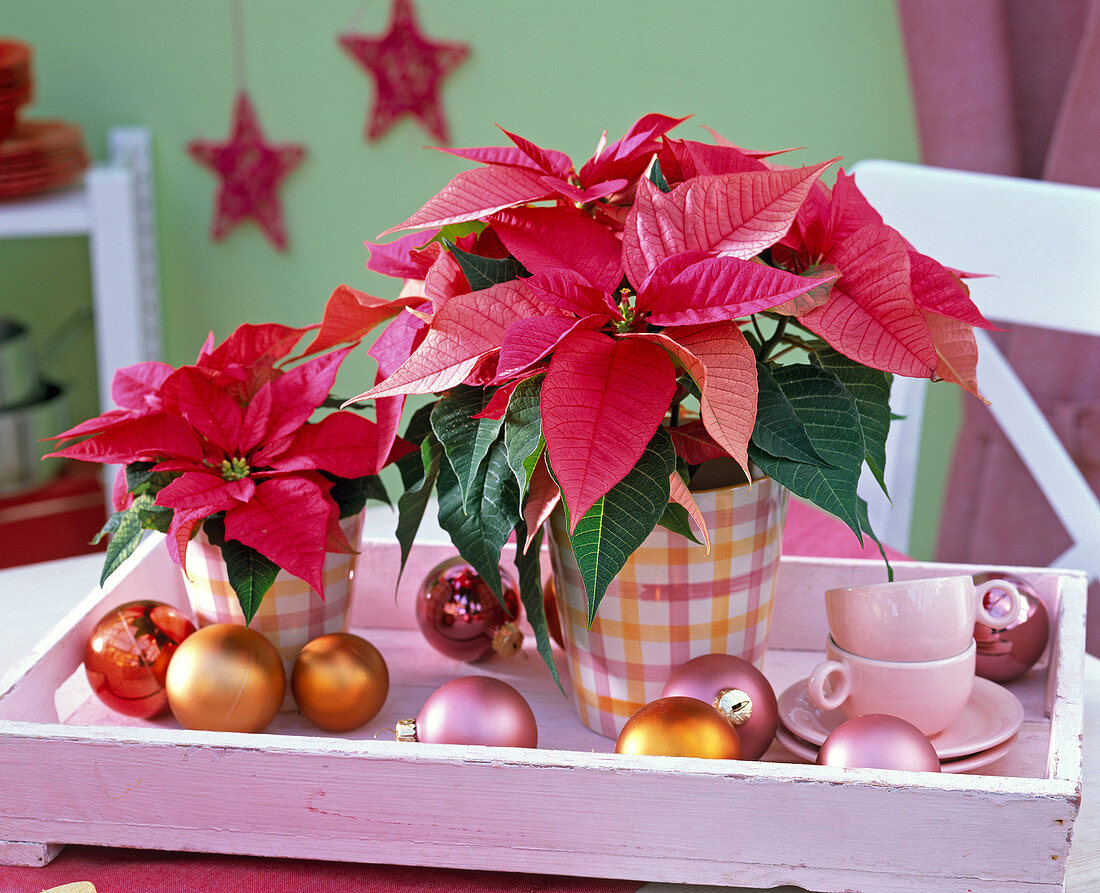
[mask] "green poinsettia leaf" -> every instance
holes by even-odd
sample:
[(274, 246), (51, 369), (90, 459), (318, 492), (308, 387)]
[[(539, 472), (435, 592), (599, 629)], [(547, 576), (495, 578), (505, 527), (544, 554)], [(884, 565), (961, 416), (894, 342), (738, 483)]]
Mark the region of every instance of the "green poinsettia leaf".
[(148, 494), (153, 496), (174, 479), (178, 475), (168, 472), (156, 472), (152, 470), (156, 463), (142, 462), (129, 463), (125, 468), (125, 474), (127, 490), (134, 495)]
[(797, 461), (768, 453), (754, 443), (750, 443), (749, 456), (764, 472), (796, 494), (840, 518), (862, 539), (856, 488), (863, 462), (865, 450), (858, 412), (853, 398), (835, 375), (816, 366), (801, 364), (776, 368), (772, 373), (809, 437), (816, 452), (830, 464), (822, 465)]
[(393, 505), (378, 474), (354, 478), (344, 478), (322, 472), (323, 476), (333, 482), (330, 495), (339, 508), (339, 517), (343, 519), (357, 514), (363, 510), (369, 498), (389, 505)]
[(434, 436), (425, 437), (416, 456), (421, 473), (418, 480), (407, 487), (398, 501), (398, 520), (396, 535), (401, 551), (397, 585), (399, 585), (414, 541), (437, 480), (443, 460), (443, 447)]
[(541, 580), (540, 551), (543, 535), (541, 528), (536, 534), (529, 548), (524, 553), (523, 546), (527, 538), (527, 526), (521, 519), (516, 528), (516, 553), (515, 562), (519, 577), (520, 596), (528, 620), (535, 634), (537, 649), (559, 689), (565, 694), (552, 656), (551, 643)]
[(804, 423), (773, 373), (786, 367), (769, 368), (766, 364), (757, 363), (758, 391), (757, 413), (750, 441), (760, 450), (770, 455), (802, 463), (825, 465), (825, 461), (815, 448)]
[(145, 528), (142, 522), (141, 512), (152, 506), (153, 497), (147, 494), (136, 497), (128, 508), (116, 514), (108, 523), (100, 534), (107, 532), (111, 536), (106, 552), (100, 579), (100, 586), (104, 584), (107, 579), (135, 550), (143, 537)]
[(436, 486), (439, 500), (439, 522), (461, 555), (489, 585), (502, 605), (503, 597), (499, 566), (503, 546), (521, 518), (519, 510), (518, 487), (508, 464), (505, 447), (501, 438), (493, 444), (486, 460), (470, 483), (470, 510), (456, 474), (448, 462), (441, 462)]
[(256, 613), (264, 596), (274, 582), (279, 570), (277, 565), (256, 550), (236, 540), (225, 540), (221, 546), (221, 553), (225, 562), (229, 582), (236, 594), (247, 626)]
[(139, 517), (143, 528), (153, 530), (167, 534), (173, 518), (173, 510), (167, 507), (155, 505), (149, 505), (148, 507), (139, 509)]
[(886, 566), (887, 572), (887, 582), (894, 582), (894, 575), (892, 566), (882, 543), (872, 529), (869, 518), (867, 502), (861, 497), (858, 500), (859, 517), (861, 526), (864, 531), (875, 543)]
[[(404, 439), (415, 446), (421, 446), (427, 437), (432, 435), (430, 418), (436, 402), (432, 402), (419, 408), (413, 415), (407, 427)], [(414, 486), (423, 479), (426, 467), (423, 461), (420, 451), (415, 450), (406, 454), (395, 463), (400, 473), (403, 486), (406, 491)]]
[(471, 291), (479, 291), (492, 286), (531, 275), (523, 265), (513, 257), (503, 258), (487, 258), (464, 251), (447, 239), (443, 243), (458, 263), (470, 286)]
[(592, 506), (579, 521), (570, 539), (588, 598), (590, 626), (609, 584), (623, 567), (630, 556), (653, 530), (664, 513), (670, 497), (669, 477), (676, 465), (675, 451), (670, 437), (663, 428), (659, 428), (633, 469)]
[(520, 502), (525, 497), (532, 473), (545, 443), (542, 434), (542, 425), (540, 411), (540, 393), (543, 376), (536, 376), (520, 382), (516, 387), (509, 401), (504, 418), (504, 439), (509, 465), (515, 475), (519, 486)]
[(690, 517), (686, 509), (678, 503), (670, 502), (666, 507), (658, 522), (659, 525), (673, 532), (683, 536), (697, 544), (702, 544), (691, 529)]
[(854, 399), (859, 415), (865, 448), (865, 460), (884, 493), (889, 496), (884, 477), (886, 457), (886, 443), (891, 417), (889, 402), (892, 375), (857, 363), (830, 347), (825, 346), (815, 351), (813, 358), (818, 365), (836, 375)]
[(486, 407), (491, 395), (486, 389), (460, 385), (438, 400), (431, 414), (431, 425), (436, 438), (443, 444), (448, 461), (459, 482), (465, 509), (470, 510), (475, 504), (475, 483), (503, 424), (503, 419), (473, 418)]
[(669, 193), (671, 188), (662, 172), (658, 162), (655, 159), (650, 170), (649, 180), (663, 193)]

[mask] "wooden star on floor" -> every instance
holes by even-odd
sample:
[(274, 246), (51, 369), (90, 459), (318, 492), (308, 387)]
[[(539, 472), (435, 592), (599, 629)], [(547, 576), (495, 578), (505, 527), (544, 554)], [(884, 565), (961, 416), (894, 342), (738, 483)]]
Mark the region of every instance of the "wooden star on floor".
[(339, 43), (376, 82), (376, 94), (365, 133), (367, 141), (375, 141), (388, 132), (402, 115), (414, 115), (434, 139), (443, 143), (448, 142), (448, 126), (442, 110), (439, 89), (441, 81), (469, 55), (469, 46), (463, 43), (430, 41), (420, 33), (412, 0), (393, 0), (389, 31), (381, 37), (349, 33), (338, 36)]
[(251, 219), (258, 225), (267, 239), (281, 252), (288, 248), (282, 208), (277, 192), (282, 182), (305, 159), (304, 145), (290, 143), (274, 144), (266, 141), (250, 97), (243, 89), (237, 95), (234, 107), (231, 135), (225, 142), (194, 140), (188, 144), (187, 151), (195, 160), (214, 171), (221, 178), (210, 235), (214, 241), (222, 240), (243, 221)]

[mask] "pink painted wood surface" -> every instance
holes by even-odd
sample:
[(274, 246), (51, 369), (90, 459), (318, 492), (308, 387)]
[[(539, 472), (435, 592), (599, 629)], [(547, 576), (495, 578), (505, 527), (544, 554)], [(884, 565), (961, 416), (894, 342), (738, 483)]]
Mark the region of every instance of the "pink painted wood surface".
[[(416, 550), (394, 605), (392, 543), (363, 544), (373, 563), (357, 574), (352, 623), (379, 647), (390, 665), (393, 687), (385, 710), (368, 728), (345, 738), (320, 735), (297, 716), (281, 716), (268, 734), (251, 736), (183, 731), (170, 718), (150, 724), (111, 714), (90, 697), (80, 664), (86, 632), (108, 606), (151, 594), (176, 602), (176, 576), (161, 547), (148, 548), (109, 593), (93, 593), (0, 686), (0, 839), (500, 869), (521, 868), (535, 872), (763, 886), (792, 882), (815, 890), (1057, 890), (1064, 873), (1069, 833), (1077, 814), (1080, 780), (1080, 694), (1084, 585), (1081, 577), (1021, 568), (1050, 608), (1060, 630), (1048, 660), (1013, 687), (1025, 705), (1026, 721), (1016, 748), (982, 774), (959, 776), (802, 766), (776, 744), (759, 764), (615, 756), (610, 743), (581, 727), (533, 654), (471, 666), (444, 659), (429, 648), (414, 627), (410, 595), (427, 569), (451, 550)], [(372, 740), (374, 732), (414, 713), (438, 684), (465, 673), (488, 673), (511, 681), (527, 696), (540, 721), (540, 749), (462, 748)], [(784, 558), (765, 672), (778, 690), (805, 675), (821, 655), (825, 626), (820, 594), (825, 588), (881, 578), (881, 563)], [(957, 566), (904, 564), (899, 577), (966, 572)], [(439, 848), (440, 832), (463, 845)]]

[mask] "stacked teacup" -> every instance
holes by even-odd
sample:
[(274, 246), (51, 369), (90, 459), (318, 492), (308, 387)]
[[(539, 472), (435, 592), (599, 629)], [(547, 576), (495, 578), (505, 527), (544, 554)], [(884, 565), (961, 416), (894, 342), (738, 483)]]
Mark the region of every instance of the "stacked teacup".
[[(999, 630), (1013, 621), (1024, 600), (1014, 585), (998, 579), (976, 586), (970, 576), (953, 576), (829, 590), (824, 595), (830, 632), (826, 645), (826, 660), (815, 667), (808, 684), (810, 700), (822, 710), (838, 709), (849, 718), (870, 714), (889, 714), (906, 720), (930, 737), (946, 729), (958, 718), (969, 701), (974, 683), (976, 656), (974, 629), (976, 621)], [(995, 618), (984, 606), (983, 598), (990, 589), (1002, 590), (1012, 601), (1011, 610)]]

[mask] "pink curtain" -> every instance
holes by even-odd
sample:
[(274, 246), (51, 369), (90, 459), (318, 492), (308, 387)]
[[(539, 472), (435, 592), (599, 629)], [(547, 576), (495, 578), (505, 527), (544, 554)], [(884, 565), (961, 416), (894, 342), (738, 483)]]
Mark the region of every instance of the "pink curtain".
[[(924, 163), (940, 166), (1036, 178), (1100, 187), (1100, 0), (897, 0), (908, 59)], [(940, 528), (937, 557), (948, 561), (1045, 566), (1069, 546), (1068, 536), (987, 411), (976, 400), (967, 400)], [(1085, 336), (1074, 336), (1021, 327), (998, 337), (1004, 351), (1095, 490), (1100, 493), (1100, 340)], [(1100, 655), (1100, 586), (1090, 587), (1088, 651)]]

